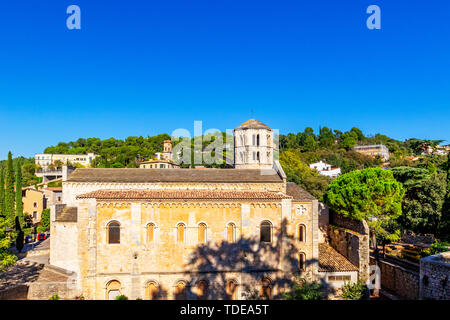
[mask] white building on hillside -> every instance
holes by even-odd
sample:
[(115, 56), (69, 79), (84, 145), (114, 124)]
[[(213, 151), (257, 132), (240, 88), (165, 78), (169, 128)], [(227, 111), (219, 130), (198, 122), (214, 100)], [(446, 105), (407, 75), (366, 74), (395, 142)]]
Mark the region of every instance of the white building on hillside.
[(319, 161), (319, 162), (311, 164), (308, 166), (312, 169), (316, 169), (321, 175), (330, 177), (334, 178), (339, 176), (341, 173), (341, 169), (339, 168), (332, 168), (332, 166), (328, 164), (321, 161)]

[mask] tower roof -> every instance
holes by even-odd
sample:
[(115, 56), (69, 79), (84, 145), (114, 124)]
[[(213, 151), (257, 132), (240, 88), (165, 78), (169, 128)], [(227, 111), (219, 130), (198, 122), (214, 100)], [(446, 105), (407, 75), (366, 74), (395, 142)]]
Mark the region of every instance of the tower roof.
[(255, 119), (249, 119), (236, 128), (237, 129), (265, 129), (272, 130), (270, 127), (259, 121)]

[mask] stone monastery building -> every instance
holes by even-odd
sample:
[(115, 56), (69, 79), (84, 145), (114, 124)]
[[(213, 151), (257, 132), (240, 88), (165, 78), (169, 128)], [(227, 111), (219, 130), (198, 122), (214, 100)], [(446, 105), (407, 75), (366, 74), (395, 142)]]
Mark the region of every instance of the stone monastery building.
[(323, 237), (319, 229), (319, 203), (315, 198), (294, 183), (287, 182), (285, 173), (273, 156), (275, 150), (272, 129), (253, 118), (235, 129), (235, 169), (102, 169), (98, 168), (76, 169), (63, 184), (63, 205), (53, 205), (51, 212), (51, 237), (50, 264), (75, 273), (74, 295), (82, 295), (87, 299), (113, 299), (118, 295), (125, 295), (130, 299), (242, 299), (253, 290), (277, 300), (296, 277), (322, 281), (357, 280), (358, 269), (321, 240)]

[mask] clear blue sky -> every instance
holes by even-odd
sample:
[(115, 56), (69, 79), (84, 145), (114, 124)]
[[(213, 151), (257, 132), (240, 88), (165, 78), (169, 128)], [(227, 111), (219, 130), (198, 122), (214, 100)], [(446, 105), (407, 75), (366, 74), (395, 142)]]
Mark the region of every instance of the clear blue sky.
[[(193, 120), (202, 120), (205, 128), (232, 129), (252, 116), (284, 133), (301, 131), (308, 125), (317, 131), (320, 125), (344, 131), (356, 125), (367, 134), (383, 133), (401, 140), (411, 137), (450, 140), (450, 1), (396, 0), (345, 1), (255, 0), (131, 0), (123, 1), (75, 0), (67, 1), (41, 0), (5, 1), (0, 2), (0, 159), (4, 159), (10, 149), (15, 156), (32, 156), (48, 146), (82, 137), (119, 138), (169, 133), (178, 128), (193, 130)], [(66, 8), (71, 4), (79, 4), (82, 14), (82, 29), (73, 31), (66, 29)], [(366, 26), (366, 8), (372, 4), (380, 5), (382, 18), (381, 30), (368, 30)]]

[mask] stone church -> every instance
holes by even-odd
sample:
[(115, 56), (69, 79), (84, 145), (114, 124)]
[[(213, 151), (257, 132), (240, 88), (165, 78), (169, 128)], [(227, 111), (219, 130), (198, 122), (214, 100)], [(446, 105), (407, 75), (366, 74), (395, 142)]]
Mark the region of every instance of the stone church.
[(119, 294), (132, 299), (244, 299), (256, 294), (277, 300), (297, 277), (329, 283), (342, 280), (355, 281), (358, 276), (358, 268), (324, 242), (320, 224), (320, 205), (318, 200), (294, 183), (288, 182), (279, 161), (274, 161), (275, 148), (272, 129), (257, 120), (250, 119), (234, 130), (235, 167), (230, 169), (102, 169), (98, 168), (76, 169), (63, 183), (63, 205), (54, 205), (51, 210), (51, 235), (50, 264), (74, 272), (74, 295), (82, 295), (87, 299), (113, 299)]

